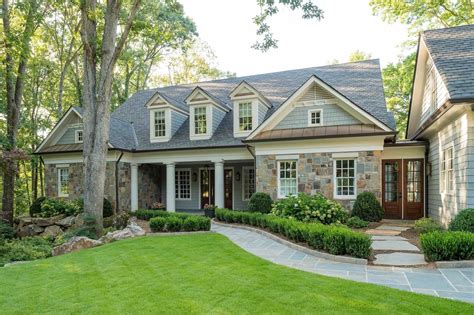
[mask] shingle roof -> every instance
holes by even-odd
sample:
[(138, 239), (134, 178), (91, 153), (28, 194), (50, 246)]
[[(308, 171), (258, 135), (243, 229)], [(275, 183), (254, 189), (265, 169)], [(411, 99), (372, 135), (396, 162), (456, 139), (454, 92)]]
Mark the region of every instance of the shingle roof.
[[(233, 138), (233, 115), (231, 111), (227, 113), (210, 140), (189, 140), (189, 120), (185, 121), (169, 142), (149, 143), (149, 117), (148, 110), (145, 105), (157, 91), (173, 103), (181, 106), (185, 105), (184, 99), (198, 86), (230, 108), (232, 108), (232, 102), (228, 95), (244, 80), (257, 90), (272, 103), (272, 107), (267, 114), (267, 118), (290, 96), (313, 75), (315, 75), (364, 110), (395, 131), (393, 115), (387, 111), (384, 96), (379, 60), (369, 60), (358, 62), (293, 70), (264, 74), (232, 78), (139, 91), (132, 96), (112, 114), (110, 138), (112, 145), (124, 149), (130, 149), (135, 143), (131, 141), (133, 133), (129, 129), (131, 125), (123, 122), (133, 122), (133, 127), (137, 138), (136, 150), (157, 150), (230, 146), (242, 146), (242, 138)], [(119, 141), (115, 135), (125, 135), (122, 143), (125, 147), (113, 144)]]
[(467, 25), (463, 26), (425, 31), (421, 35), (433, 60), (435, 65), (447, 88), (452, 100), (470, 99), (474, 98), (474, 25)]

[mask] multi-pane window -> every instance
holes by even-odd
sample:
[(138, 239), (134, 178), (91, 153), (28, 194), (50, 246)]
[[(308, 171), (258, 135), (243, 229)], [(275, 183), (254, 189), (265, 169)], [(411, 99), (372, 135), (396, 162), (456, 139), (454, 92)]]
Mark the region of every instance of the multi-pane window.
[(309, 113), (309, 118), (308, 116), (310, 126), (318, 126), (322, 125), (322, 111), (320, 110), (310, 110)]
[(356, 183), (355, 178), (355, 160), (351, 159), (339, 159), (335, 161), (335, 196), (354, 196), (356, 187), (355, 186)]
[(279, 197), (285, 197), (291, 194), (297, 194), (297, 161), (279, 161), (279, 166), (278, 170), (279, 172), (278, 176), (279, 184), (279, 189), (278, 193)]
[(64, 168), (58, 168), (58, 196), (63, 197), (67, 197), (69, 193), (69, 170), (70, 169), (62, 167)]
[(165, 137), (166, 135), (166, 124), (165, 111), (163, 110), (158, 110), (154, 112), (154, 136), (157, 137)]
[(454, 188), (454, 182), (453, 159), (453, 146), (443, 150), (441, 158), (441, 176), (440, 180), (441, 188), (441, 192), (448, 193), (453, 192)]
[(197, 135), (202, 134), (206, 134), (207, 132), (207, 124), (206, 107), (195, 107), (194, 110), (194, 133)]
[(176, 199), (191, 199), (191, 171), (189, 170), (176, 170), (175, 175), (175, 195)]
[(247, 102), (243, 103), (239, 103), (239, 130), (242, 131), (251, 131), (252, 129), (252, 103), (250, 102)]
[(83, 130), (76, 130), (75, 133), (75, 142), (78, 143), (83, 143)]
[(252, 167), (244, 167), (243, 170), (243, 199), (245, 200), (249, 200), (255, 191), (255, 169)]

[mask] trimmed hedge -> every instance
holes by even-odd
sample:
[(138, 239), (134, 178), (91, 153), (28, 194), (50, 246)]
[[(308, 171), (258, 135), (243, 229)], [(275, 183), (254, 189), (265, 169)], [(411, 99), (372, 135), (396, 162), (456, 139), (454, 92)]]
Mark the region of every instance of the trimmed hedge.
[(415, 229), (418, 233), (422, 234), (437, 231), (441, 231), (442, 229), (441, 225), (436, 221), (431, 218), (422, 218), (416, 221), (415, 222)]
[(424, 234), (421, 235), (421, 244), (424, 254), (428, 261), (464, 260), (469, 260), (474, 259), (474, 233), (457, 231), (441, 232), (437, 231)]
[(307, 223), (291, 219), (283, 218), (272, 215), (268, 215), (257, 212), (246, 212), (234, 211), (226, 209), (216, 209), (216, 218), (220, 221), (228, 223), (240, 223), (262, 228), (274, 233), (283, 235), (292, 241), (306, 243), (311, 247), (317, 250), (322, 250), (335, 255), (347, 255), (359, 258), (369, 258), (371, 251), (371, 242), (370, 237), (362, 233), (353, 231), (348, 228), (338, 226), (324, 225), (320, 223)]
[(347, 220), (346, 225), (351, 228), (363, 228), (368, 227), (369, 223), (368, 221), (363, 220), (356, 216), (352, 216)]
[[(152, 212), (161, 212), (157, 215), (156, 215), (150, 219), (150, 227), (153, 232), (169, 232), (192, 231), (209, 231), (211, 223), (210, 218), (202, 216), (193, 215), (187, 214), (181, 214), (171, 213), (163, 211), (156, 211), (156, 210)], [(147, 211), (146, 214), (150, 214)], [(166, 214), (162, 213), (165, 212)]]

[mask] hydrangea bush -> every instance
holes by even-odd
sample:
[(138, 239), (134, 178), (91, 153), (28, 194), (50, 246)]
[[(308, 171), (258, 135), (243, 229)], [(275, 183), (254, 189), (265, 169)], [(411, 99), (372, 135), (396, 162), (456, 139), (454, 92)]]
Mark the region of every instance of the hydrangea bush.
[(305, 222), (319, 222), (324, 224), (345, 223), (348, 218), (348, 212), (338, 203), (325, 197), (321, 194), (312, 195), (312, 196), (302, 193), (298, 195), (291, 195), (284, 199), (274, 202), (271, 213), (276, 216), (288, 218), (293, 218)]

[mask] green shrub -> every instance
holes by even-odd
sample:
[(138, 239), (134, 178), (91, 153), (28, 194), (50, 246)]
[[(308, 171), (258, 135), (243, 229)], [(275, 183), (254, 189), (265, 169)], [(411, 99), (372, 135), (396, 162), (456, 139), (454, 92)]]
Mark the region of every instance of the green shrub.
[(166, 217), (154, 217), (150, 219), (150, 229), (154, 232), (162, 232), (165, 230), (167, 219)]
[(469, 208), (467, 209), (461, 210), (450, 223), (449, 226), (449, 230), (454, 231), (462, 231), (474, 233), (474, 208)]
[(193, 216), (195, 217), (189, 217), (185, 219), (184, 218), (182, 229), (185, 231), (198, 231), (199, 225), (199, 217), (197, 216)]
[(287, 218), (294, 218), (300, 221), (307, 222), (319, 222), (324, 224), (341, 223), (345, 223), (348, 217), (347, 213), (342, 206), (338, 203), (325, 197), (321, 194), (317, 194), (312, 196), (302, 193), (298, 195), (291, 195), (284, 199), (279, 200), (273, 203), (273, 205), (271, 213), (277, 216)]
[(435, 231), (439, 231), (443, 230), (439, 223), (431, 218), (422, 218), (416, 221), (415, 222), (415, 229), (419, 234), (427, 233)]
[(49, 217), (56, 216), (60, 214), (64, 214), (67, 206), (65, 201), (61, 199), (57, 199), (49, 198), (43, 201), (41, 205), (41, 212), (37, 214), (37, 216), (42, 217)]
[[(158, 217), (167, 217), (174, 213), (161, 210), (154, 210), (144, 209), (140, 209), (136, 211), (132, 214), (135, 216), (139, 219), (144, 220), (150, 220), (151, 218)], [(187, 215), (185, 214), (181, 214), (185, 216)]]
[(104, 198), (103, 203), (103, 217), (109, 217), (113, 215), (114, 214), (113, 207), (111, 203), (108, 199)]
[(361, 192), (357, 197), (352, 210), (352, 215), (360, 218), (366, 221), (372, 222), (376, 222), (380, 221), (383, 217), (384, 211), (379, 202), (373, 193), (369, 192)]
[(166, 219), (166, 230), (169, 232), (177, 232), (182, 230), (183, 226), (183, 220), (180, 218), (173, 216), (171, 216)]
[(271, 211), (273, 202), (269, 194), (262, 192), (255, 192), (251, 197), (248, 206), (249, 211), (254, 212), (268, 213)]
[(224, 209), (216, 209), (216, 216), (217, 220), (229, 223), (243, 223), (269, 230), (270, 232), (282, 235), (293, 241), (306, 243), (311, 247), (318, 250), (324, 250), (336, 255), (342, 255), (346, 254), (354, 257), (363, 258), (369, 257), (371, 252), (371, 241), (369, 236), (359, 232), (353, 231), (343, 226), (324, 225), (320, 223), (308, 223), (299, 221), (293, 218), (286, 218), (254, 212), (243, 212)]
[(15, 234), (13, 227), (12, 227), (7, 223), (1, 219), (0, 220), (0, 239), (10, 239), (14, 238)]
[(462, 260), (469, 260), (474, 259), (474, 234), (469, 232), (454, 231), (444, 232), (435, 231), (430, 233), (422, 234), (420, 240), (421, 240), (421, 244), (424, 254), (428, 261)]
[(360, 218), (356, 216), (353, 216), (348, 219), (347, 223), (346, 223), (348, 227), (355, 228), (364, 228), (368, 226), (369, 224), (369, 222), (361, 219)]
[(33, 217), (38, 216), (41, 211), (41, 205), (47, 198), (43, 196), (38, 198), (31, 204), (30, 209), (30, 216)]
[(24, 261), (40, 259), (50, 257), (52, 253), (52, 243), (44, 238), (40, 237), (28, 237), (20, 239), (15, 239), (7, 241), (0, 243), (0, 265), (10, 262), (19, 261)]

